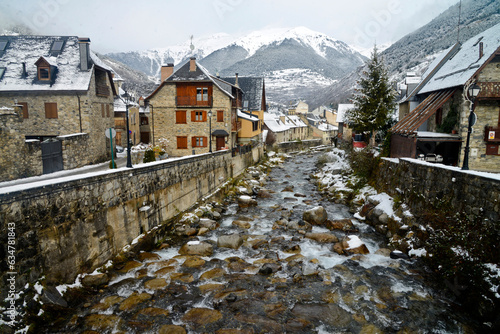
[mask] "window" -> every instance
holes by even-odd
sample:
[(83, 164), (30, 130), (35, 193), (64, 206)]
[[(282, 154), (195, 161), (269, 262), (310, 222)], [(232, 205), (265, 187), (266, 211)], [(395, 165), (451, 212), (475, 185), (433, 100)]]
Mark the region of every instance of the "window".
[(257, 120), (256, 122), (252, 122), (252, 129), (253, 131), (257, 131), (259, 127), (259, 123)]
[(27, 102), (18, 102), (17, 104), (22, 106), (23, 118), (27, 119), (28, 117), (29, 119), (28, 106)]
[(207, 147), (207, 137), (199, 136), (195, 137), (192, 137), (192, 147)]
[(185, 110), (177, 110), (176, 113), (176, 124), (185, 124), (187, 123), (187, 119), (186, 115), (187, 111)]
[(148, 117), (144, 116), (141, 116), (141, 125), (146, 125), (150, 124), (148, 122)]
[(198, 110), (194, 110), (192, 111), (191, 120), (193, 122), (206, 122), (207, 120), (207, 115), (206, 111)]
[(224, 111), (222, 110), (218, 110), (217, 113), (217, 122), (224, 122)]
[(53, 42), (51, 47), (50, 52), (52, 56), (58, 56), (62, 51), (62, 49), (64, 45), (64, 41), (60, 40), (58, 40)]
[(58, 118), (57, 103), (45, 103), (45, 114), (46, 118), (53, 119), (54, 119)]
[(197, 88), (197, 101), (208, 101), (208, 88)]
[(187, 136), (178, 136), (177, 139), (177, 149), (187, 149)]
[(41, 80), (50, 80), (50, 71), (49, 67), (41, 67), (41, 65), (38, 69), (38, 79)]

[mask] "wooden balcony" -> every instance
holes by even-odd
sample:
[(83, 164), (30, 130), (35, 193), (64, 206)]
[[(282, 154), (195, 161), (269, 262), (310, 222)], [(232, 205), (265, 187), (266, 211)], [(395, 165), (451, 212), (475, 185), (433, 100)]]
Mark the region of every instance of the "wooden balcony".
[(232, 123), (232, 127), (231, 131), (233, 132), (237, 132), (237, 131), (241, 130), (242, 126), (242, 122), (240, 121), (233, 120)]
[(176, 106), (179, 107), (212, 107), (213, 98), (209, 95), (208, 100), (205, 100), (201, 101), (197, 99), (197, 96), (177, 96), (176, 99)]
[(115, 122), (115, 128), (121, 128), (125, 129), (126, 127), (126, 119), (124, 118), (116, 118), (116, 116), (114, 120)]
[(478, 85), (480, 86), (481, 90), (478, 96), (479, 99), (496, 99), (494, 100), (500, 99), (500, 82), (479, 82)]
[(233, 99), (232, 102), (232, 107), (235, 108), (242, 108), (242, 103), (241, 99)]
[(96, 95), (101, 96), (109, 96), (110, 94), (110, 89), (107, 85), (103, 84), (96, 83)]

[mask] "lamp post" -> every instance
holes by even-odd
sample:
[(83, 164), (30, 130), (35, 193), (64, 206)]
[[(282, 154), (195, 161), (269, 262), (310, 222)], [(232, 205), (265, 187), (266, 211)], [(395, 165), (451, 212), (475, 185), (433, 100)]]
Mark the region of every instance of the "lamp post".
[(476, 116), (474, 113), (474, 103), (476, 99), (480, 92), (480, 87), (475, 83), (470, 85), (467, 89), (467, 98), (470, 102), (470, 111), (468, 121), (468, 130), (467, 134), (466, 145), (464, 153), (464, 157), (462, 170), (469, 170), (468, 161), (469, 163), (469, 153), (470, 149), (469, 145), (470, 143), (470, 136), (472, 131), (472, 127), (476, 121)]
[(212, 153), (212, 139), (211, 128), (211, 124), (212, 110), (210, 110), (208, 111), (209, 123), (209, 153)]
[(124, 101), (126, 109), (126, 121), (127, 141), (127, 160), (126, 167), (131, 168), (132, 168), (131, 155), (130, 135), (129, 124), (129, 108), (128, 110), (129, 104), (129, 100), (130, 96), (125, 90), (125, 95), (124, 93), (125, 100), (121, 100)]

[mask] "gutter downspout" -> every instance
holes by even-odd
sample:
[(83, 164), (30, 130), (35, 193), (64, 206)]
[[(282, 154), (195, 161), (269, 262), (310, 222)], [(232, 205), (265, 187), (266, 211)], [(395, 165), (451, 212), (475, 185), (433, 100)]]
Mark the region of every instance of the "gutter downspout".
[(84, 132), (83, 131), (82, 126), (81, 107), (81, 104), (80, 97), (77, 93), (78, 103), (79, 117), (79, 121), (80, 133)]

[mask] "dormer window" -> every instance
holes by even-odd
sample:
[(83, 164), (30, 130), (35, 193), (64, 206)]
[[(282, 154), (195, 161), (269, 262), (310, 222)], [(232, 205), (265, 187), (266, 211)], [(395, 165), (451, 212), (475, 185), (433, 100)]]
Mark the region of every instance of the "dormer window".
[(49, 62), (43, 57), (39, 57), (41, 58), (34, 64), (37, 66), (37, 77), (38, 81), (47, 82), (53, 81), (55, 73), (56, 68), (55, 66), (51, 66)]
[(50, 51), (51, 56), (58, 56), (62, 51), (64, 44), (64, 40), (57, 40), (52, 43)]

